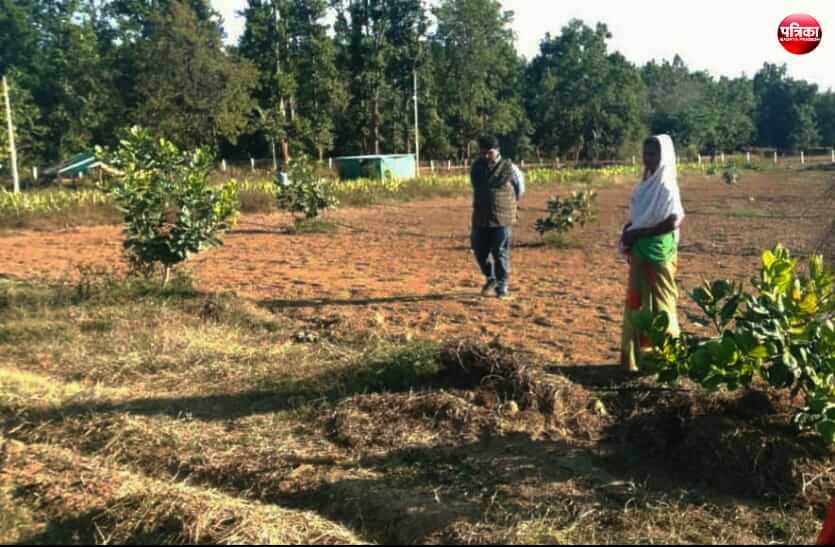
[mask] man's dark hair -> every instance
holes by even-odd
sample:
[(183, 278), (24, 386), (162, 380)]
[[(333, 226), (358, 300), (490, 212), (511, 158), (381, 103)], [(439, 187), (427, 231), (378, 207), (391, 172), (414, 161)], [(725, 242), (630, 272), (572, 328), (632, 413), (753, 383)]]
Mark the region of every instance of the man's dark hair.
[(494, 136), (490, 135), (491, 136), (483, 136), (479, 138), (478, 143), (481, 149), (499, 149), (499, 143), (498, 139)]

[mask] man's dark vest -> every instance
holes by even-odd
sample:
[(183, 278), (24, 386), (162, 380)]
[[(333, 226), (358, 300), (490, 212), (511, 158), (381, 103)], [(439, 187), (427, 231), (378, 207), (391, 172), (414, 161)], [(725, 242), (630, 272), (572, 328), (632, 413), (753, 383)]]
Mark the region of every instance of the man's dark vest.
[(474, 193), (472, 225), (478, 228), (511, 226), (516, 222), (517, 206), (516, 196), (512, 184), (513, 171), (510, 160), (503, 159), (491, 166), (486, 159), (480, 158), (474, 162), (471, 172)]

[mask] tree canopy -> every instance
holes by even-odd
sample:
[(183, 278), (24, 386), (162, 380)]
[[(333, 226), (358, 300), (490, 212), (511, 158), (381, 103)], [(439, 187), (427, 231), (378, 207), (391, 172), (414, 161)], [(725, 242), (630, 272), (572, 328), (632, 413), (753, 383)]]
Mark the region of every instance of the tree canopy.
[[(753, 76), (724, 77), (690, 69), (680, 56), (638, 66), (610, 47), (611, 32), (603, 22), (593, 27), (574, 19), (557, 34), (545, 34), (533, 59), (523, 59), (516, 50), (512, 28), (514, 14), (496, 0), (441, 0), (430, 7), (420, 0), (247, 0), (242, 11), (246, 27), (237, 45), (224, 45), (224, 23), (208, 0), (0, 0), (0, 71), (9, 77), (22, 164), (48, 164), (98, 145), (112, 146), (122, 129), (138, 122), (182, 147), (212, 146), (231, 159), (274, 155), (283, 161), (302, 154), (324, 159), (327, 155), (412, 152), (414, 148), (414, 87), (417, 82), (422, 157), (435, 159), (472, 157), (477, 137), (484, 133), (497, 134), (507, 155), (518, 158), (558, 156), (575, 159), (608, 159), (636, 154), (640, 140), (648, 133), (669, 132), (683, 151), (708, 153), (737, 150), (751, 146), (797, 149), (835, 146), (835, 93), (789, 77), (786, 66), (766, 64)], [(6, 134), (2, 130), (0, 159), (5, 152)]]

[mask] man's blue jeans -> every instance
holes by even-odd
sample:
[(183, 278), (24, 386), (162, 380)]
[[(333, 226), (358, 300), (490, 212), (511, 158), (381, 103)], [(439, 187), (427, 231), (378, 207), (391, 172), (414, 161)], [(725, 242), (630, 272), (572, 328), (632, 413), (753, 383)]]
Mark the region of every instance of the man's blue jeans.
[(506, 289), (510, 270), (510, 248), (512, 232), (512, 227), (482, 228), (473, 227), (471, 234), (471, 246), (478, 264), (488, 281), (495, 280), (500, 290)]

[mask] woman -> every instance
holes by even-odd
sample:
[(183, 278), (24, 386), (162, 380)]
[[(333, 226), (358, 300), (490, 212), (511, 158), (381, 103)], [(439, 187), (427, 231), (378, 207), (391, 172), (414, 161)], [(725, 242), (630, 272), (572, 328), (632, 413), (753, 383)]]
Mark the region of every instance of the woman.
[(676, 158), (673, 142), (668, 135), (656, 135), (645, 140), (643, 148), (644, 173), (642, 181), (634, 191), (631, 201), (629, 222), (624, 228), (621, 240), (621, 251), (625, 254), (630, 265), (624, 320), (621, 355), (621, 366), (630, 371), (638, 371), (641, 348), (648, 346), (648, 341), (635, 327), (634, 314), (641, 310), (666, 311), (670, 319), (669, 333), (678, 337), (679, 329), (676, 312), (677, 289), (675, 282), (679, 228), (685, 216), (681, 201), (677, 179)]
[(817, 545), (835, 545), (835, 499), (834, 497), (829, 512), (824, 522), (824, 525), (817, 541)]

